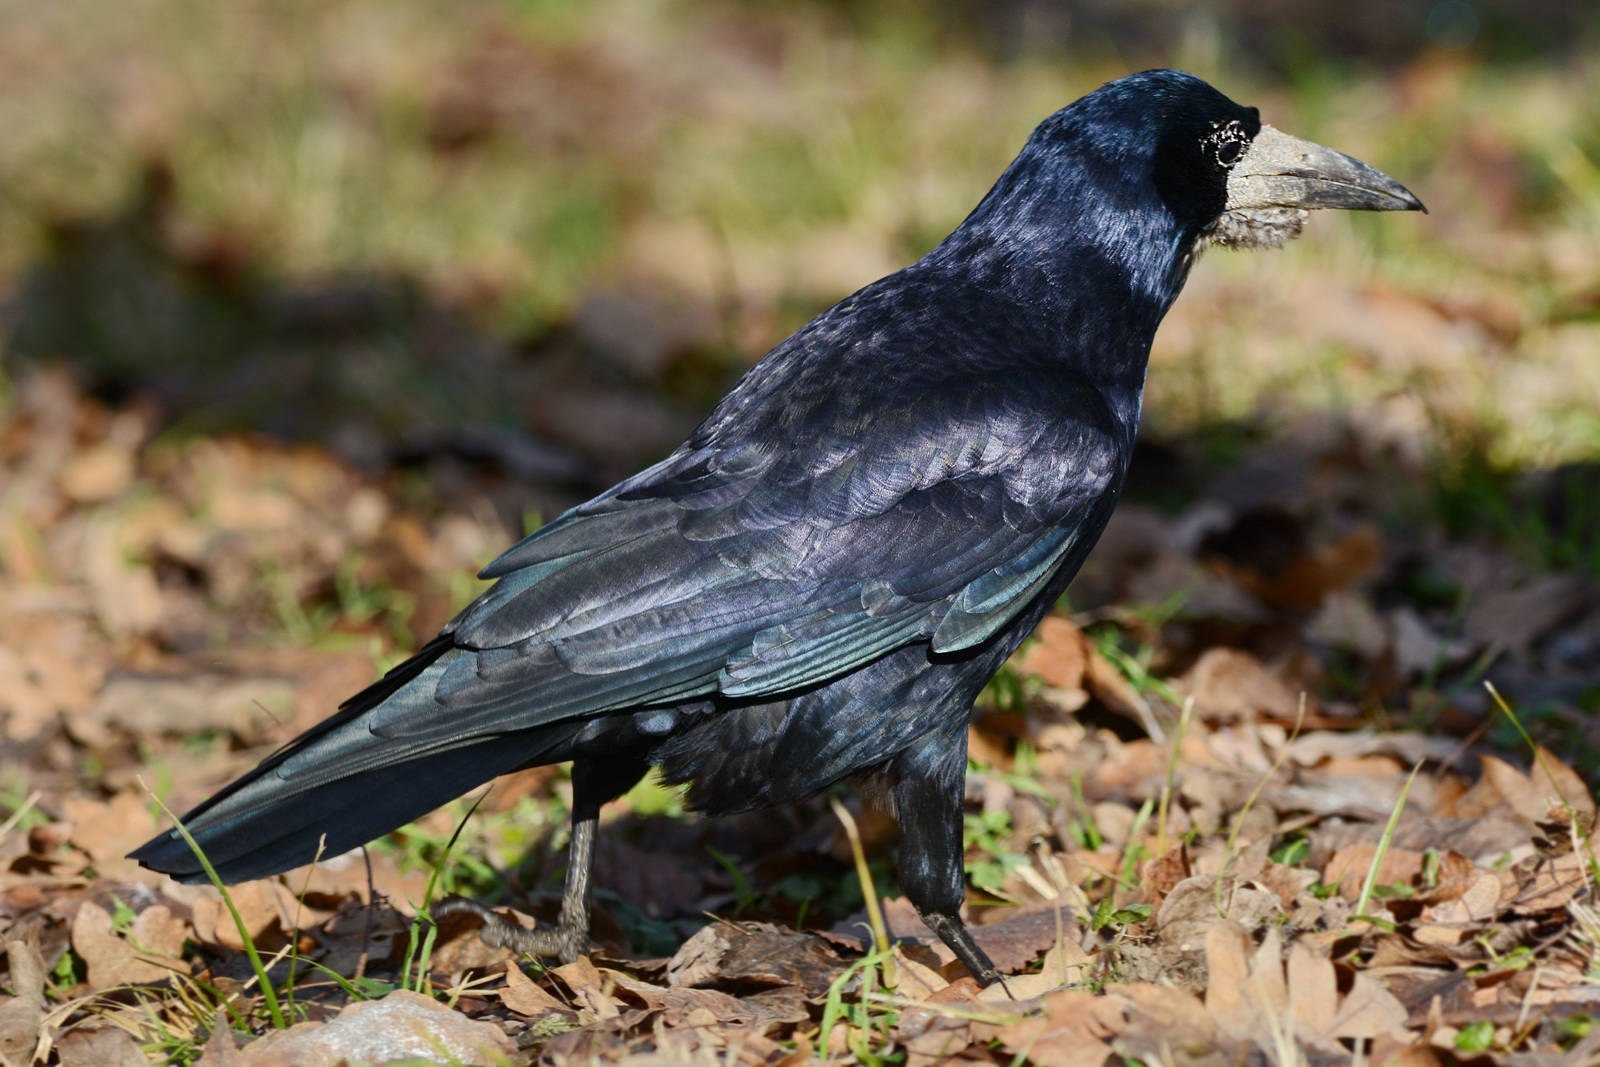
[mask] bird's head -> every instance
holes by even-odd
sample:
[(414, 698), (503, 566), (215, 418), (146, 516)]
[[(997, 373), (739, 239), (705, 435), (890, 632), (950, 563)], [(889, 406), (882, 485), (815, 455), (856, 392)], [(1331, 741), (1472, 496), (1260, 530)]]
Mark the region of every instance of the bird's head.
[(1237, 247), (1277, 246), (1298, 235), (1310, 209), (1381, 210), (1427, 210), (1418, 198), (1398, 182), (1365, 163), (1326, 146), (1297, 138), (1262, 123), (1257, 109), (1239, 105), (1191, 73), (1157, 69), (1114, 81), (1060, 112), (1054, 119), (1072, 155), (1086, 148), (1099, 164), (1112, 170), (1133, 196), (1142, 184), (1153, 191), (1182, 227), (1202, 242)]
[(967, 224), (1016, 250), (1056, 248), (1080, 263), (1086, 250), (1119, 264), (1136, 288), (1164, 300), (1175, 296), (1195, 252), (1209, 244), (1237, 247), (1274, 247), (1298, 235), (1310, 209), (1425, 210), (1421, 202), (1402, 185), (1365, 163), (1330, 148), (1290, 136), (1262, 123), (1257, 109), (1239, 105), (1193, 74), (1155, 69), (1112, 81), (1046, 119)]

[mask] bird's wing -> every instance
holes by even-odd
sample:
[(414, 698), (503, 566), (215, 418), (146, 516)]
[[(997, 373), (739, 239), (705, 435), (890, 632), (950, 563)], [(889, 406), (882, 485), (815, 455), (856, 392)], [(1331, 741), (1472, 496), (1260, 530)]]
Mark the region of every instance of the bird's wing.
[(928, 640), (933, 652), (955, 652), (984, 642), (1033, 599), (1074, 547), (1085, 521), (1120, 473), (1121, 441), (1099, 395), (1088, 385), (1060, 382), (1024, 396), (934, 389), (891, 411), (875, 411), (866, 421), (841, 411), (787, 449), (742, 442), (692, 442), (672, 457), (520, 542), (483, 572), (500, 580), (446, 628), (457, 654), (442, 656), (414, 676), (434, 697), (369, 703), (368, 726), (378, 736), (416, 741), (467, 737), (633, 707), (686, 700), (714, 693), (755, 699), (822, 684), (911, 641)]

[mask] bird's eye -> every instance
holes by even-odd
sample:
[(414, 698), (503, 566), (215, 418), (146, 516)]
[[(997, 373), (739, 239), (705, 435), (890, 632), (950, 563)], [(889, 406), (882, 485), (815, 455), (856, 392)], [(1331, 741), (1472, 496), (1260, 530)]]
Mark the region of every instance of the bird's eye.
[(1236, 164), (1243, 155), (1248, 142), (1248, 137), (1240, 124), (1236, 121), (1217, 125), (1207, 136), (1204, 143), (1208, 153), (1222, 168), (1230, 168)]

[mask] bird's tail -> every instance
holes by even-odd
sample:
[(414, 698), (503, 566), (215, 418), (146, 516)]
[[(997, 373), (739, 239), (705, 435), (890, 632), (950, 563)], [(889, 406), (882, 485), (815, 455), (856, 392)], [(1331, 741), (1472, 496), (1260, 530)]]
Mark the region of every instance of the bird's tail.
[[(225, 883), (269, 876), (310, 862), (319, 854), (332, 857), (387, 833), (494, 777), (526, 765), (551, 761), (559, 756), (541, 758), (560, 743), (549, 728), (471, 739), (450, 748), (432, 747), (374, 767), (371, 758), (373, 737), (358, 721), (368, 711), (397, 694), (451, 647), (447, 638), (438, 639), (347, 703), (340, 711), (186, 814), (181, 820)], [(186, 882), (204, 882), (207, 877), (198, 858), (175, 829), (154, 837), (130, 855), (144, 866)]]

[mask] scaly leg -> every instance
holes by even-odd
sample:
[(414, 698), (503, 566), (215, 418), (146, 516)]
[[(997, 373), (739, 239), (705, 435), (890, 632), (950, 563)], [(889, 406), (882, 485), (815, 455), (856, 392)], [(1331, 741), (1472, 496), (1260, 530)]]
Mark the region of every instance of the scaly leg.
[(898, 820), (902, 834), (899, 866), (900, 884), (926, 924), (945, 943), (982, 987), (1000, 980), (999, 973), (959, 915), (964, 896), (963, 802), (966, 761), (965, 722), (962, 718), (959, 739), (944, 733), (901, 755), (891, 767)]
[(633, 757), (615, 756), (603, 760), (591, 758), (575, 760), (573, 767), (573, 806), (569, 855), (560, 914), (556, 926), (527, 930), (507, 920), (483, 903), (457, 897), (442, 902), (432, 910), (436, 920), (452, 914), (473, 914), (482, 920), (481, 939), (491, 947), (511, 949), (519, 954), (556, 958), (565, 963), (571, 962), (588, 950), (592, 888), (591, 876), (598, 817), (602, 805), (633, 787), (648, 769), (648, 765)]

